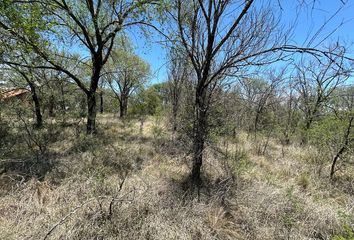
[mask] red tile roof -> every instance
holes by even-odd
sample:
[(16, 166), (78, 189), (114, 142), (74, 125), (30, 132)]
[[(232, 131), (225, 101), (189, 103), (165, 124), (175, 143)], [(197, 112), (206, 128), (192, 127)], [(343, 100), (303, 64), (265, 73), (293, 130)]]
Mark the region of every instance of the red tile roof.
[(19, 96), (24, 94), (30, 92), (28, 89), (22, 88), (17, 88), (19, 89), (15, 89), (9, 90), (5, 92), (0, 93), (0, 99), (6, 99)]

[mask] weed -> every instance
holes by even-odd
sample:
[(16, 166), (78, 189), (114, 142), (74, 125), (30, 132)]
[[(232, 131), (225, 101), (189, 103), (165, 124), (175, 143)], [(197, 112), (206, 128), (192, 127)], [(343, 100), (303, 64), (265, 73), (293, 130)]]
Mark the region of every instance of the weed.
[(297, 184), (302, 187), (302, 188), (307, 189), (310, 183), (309, 175), (307, 173), (303, 173), (299, 176), (298, 176), (297, 180)]

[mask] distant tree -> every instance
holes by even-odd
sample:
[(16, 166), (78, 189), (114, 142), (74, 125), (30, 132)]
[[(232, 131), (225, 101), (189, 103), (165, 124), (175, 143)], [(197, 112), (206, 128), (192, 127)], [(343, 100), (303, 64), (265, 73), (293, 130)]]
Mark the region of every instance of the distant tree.
[(104, 78), (114, 93), (119, 103), (120, 117), (122, 118), (126, 116), (128, 108), (128, 102), (130, 97), (134, 92), (138, 88), (144, 85), (147, 81), (150, 74), (150, 68), (148, 64), (142, 59), (138, 56), (134, 54), (129, 50), (115, 50), (111, 55), (111, 61), (107, 65), (105, 74)]
[(288, 79), (285, 84), (281, 90), (282, 94), (280, 96), (279, 103), (277, 106), (277, 124), (279, 125), (282, 136), (281, 142), (284, 146), (290, 144), (291, 138), (295, 133), (300, 120), (300, 115), (298, 107), (298, 98), (295, 91), (294, 86), (296, 83), (292, 79)]
[(145, 115), (154, 115), (160, 112), (161, 108), (162, 100), (158, 93), (154, 87), (151, 87), (141, 92), (138, 97), (138, 105), (140, 108), (141, 112)]
[(157, 115), (161, 113), (163, 106), (163, 100), (164, 96), (160, 92), (161, 86), (160, 84), (155, 84), (145, 88), (143, 86), (139, 87), (136, 92), (131, 98), (131, 106), (129, 109), (129, 113), (130, 115), (139, 119), (141, 124), (140, 130), (142, 133), (143, 126), (146, 119), (149, 116)]
[(248, 121), (253, 124), (249, 124), (249, 133), (252, 129), (256, 138), (256, 136), (258, 131), (260, 127), (260, 123), (265, 114), (265, 112), (269, 106), (271, 106), (275, 100), (275, 99), (279, 85), (282, 83), (283, 79), (282, 80), (283, 75), (276, 76), (274, 73), (270, 72), (264, 76), (265, 79), (250, 78), (246, 78), (240, 79), (242, 97), (246, 105), (247, 110), (248, 114)]
[(181, 103), (182, 91), (186, 81), (187, 81), (191, 74), (191, 67), (187, 58), (183, 50), (183, 49), (172, 47), (169, 53), (168, 79), (168, 89), (169, 97), (171, 105), (172, 125), (173, 133), (177, 130), (178, 121), (177, 119), (180, 108)]
[[(312, 61), (304, 61), (299, 64), (296, 64), (296, 89), (299, 95), (299, 107), (304, 116), (304, 123), (305, 135), (311, 127), (313, 122), (319, 118), (321, 111), (326, 106), (335, 90), (349, 78), (349, 72), (345, 65), (344, 59), (342, 58), (335, 60), (329, 58), (326, 62)], [(307, 143), (307, 137), (304, 135), (303, 142)]]

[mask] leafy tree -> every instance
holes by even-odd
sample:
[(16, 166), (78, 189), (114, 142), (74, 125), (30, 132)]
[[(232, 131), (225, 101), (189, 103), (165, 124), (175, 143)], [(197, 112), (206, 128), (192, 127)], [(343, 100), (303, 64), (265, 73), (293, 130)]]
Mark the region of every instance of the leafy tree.
[(123, 49), (114, 51), (111, 56), (111, 60), (107, 66), (106, 70), (105, 79), (108, 84), (114, 93), (119, 102), (120, 114), (121, 118), (125, 117), (127, 113), (129, 99), (136, 89), (143, 85), (147, 80), (150, 74), (150, 67), (145, 61), (135, 54), (131, 53), (131, 49)]
[[(150, 12), (149, 5), (159, 3), (154, 0), (130, 1), (96, 1), (90, 0), (86, 1), (60, 0), (46, 1), (42, 0), (34, 1), (21, 1), (5, 0), (0, 3), (0, 28), (2, 33), (6, 34), (6, 41), (16, 41), (18, 45), (22, 45), (46, 61), (47, 65), (35, 67), (51, 68), (64, 73), (72, 79), (80, 88), (85, 94), (87, 98), (87, 133), (94, 133), (96, 130), (96, 93), (103, 68), (110, 56), (111, 52), (114, 47), (117, 34), (132, 25), (147, 23), (145, 20), (150, 18)], [(68, 53), (79, 47), (81, 49), (79, 53), (84, 58), (90, 57), (88, 61), (79, 60), (77, 66), (73, 69), (68, 68), (57, 61), (58, 57), (61, 59), (70, 59), (73, 55)], [(89, 76), (81, 77), (77, 75), (77, 68), (85, 65), (91, 69)], [(53, 57), (53, 49), (64, 49), (67, 53)], [(21, 62), (16, 62), (17, 65), (27, 65)]]
[(162, 95), (160, 90), (161, 86), (159, 84), (155, 84), (145, 89), (141, 87), (137, 92), (137, 94), (133, 96), (130, 111), (129, 111), (131, 115), (141, 118), (143, 118), (149, 115), (153, 115), (158, 114), (160, 113), (163, 107), (163, 95)]

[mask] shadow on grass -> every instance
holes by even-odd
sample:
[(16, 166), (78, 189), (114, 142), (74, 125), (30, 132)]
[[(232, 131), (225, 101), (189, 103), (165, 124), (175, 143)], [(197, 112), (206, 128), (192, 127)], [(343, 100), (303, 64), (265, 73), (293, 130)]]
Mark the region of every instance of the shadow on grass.
[[(124, 176), (133, 171), (141, 169), (143, 163), (146, 158), (147, 153), (143, 152), (140, 148), (134, 147), (130, 147), (129, 144), (139, 144), (139, 138), (132, 133), (110, 131), (111, 129), (105, 129), (101, 128), (96, 134), (92, 135), (81, 134), (76, 138), (71, 139), (71, 146), (63, 153), (63, 157), (78, 159), (83, 162), (79, 163), (80, 171), (88, 174), (99, 173), (102, 177), (106, 177), (112, 174), (116, 174)], [(141, 141), (149, 141), (148, 139), (144, 139)]]
[(7, 160), (0, 162), (0, 193), (4, 194), (14, 188), (32, 179), (36, 179), (39, 181), (43, 181), (48, 173), (49, 173), (54, 169), (58, 162), (51, 157), (47, 156), (43, 156), (39, 157), (9, 160)]
[(206, 174), (202, 174), (200, 182), (194, 182), (189, 174), (177, 180), (175, 179), (170, 179), (168, 185), (168, 191), (172, 194), (172, 198), (180, 201), (183, 205), (187, 205), (195, 201), (200, 202), (207, 204), (211, 202), (216, 202), (221, 205), (225, 205), (225, 200), (233, 193), (232, 189), (235, 184), (234, 179), (230, 178), (219, 178), (213, 179), (212, 176)]
[(353, 176), (345, 175), (344, 174), (341, 176), (335, 176), (334, 180), (330, 183), (334, 188), (342, 192), (351, 196), (354, 196), (354, 179), (351, 177)]
[(53, 156), (45, 155), (47, 156), (42, 156), (31, 158), (20, 159), (12, 160), (7, 160), (0, 162), (0, 174), (11, 174), (15, 176), (21, 177), (21, 181), (26, 181), (31, 178), (35, 178), (41, 181), (43, 180), (47, 173), (51, 171), (58, 163)]
[(80, 152), (93, 151), (101, 149), (106, 146), (112, 144), (118, 139), (112, 134), (101, 131), (100, 130), (97, 134), (91, 135), (87, 135), (86, 133), (82, 133), (74, 138), (75, 139), (72, 139), (73, 143), (70, 148), (66, 151), (68, 153), (66, 154), (71, 154)]

